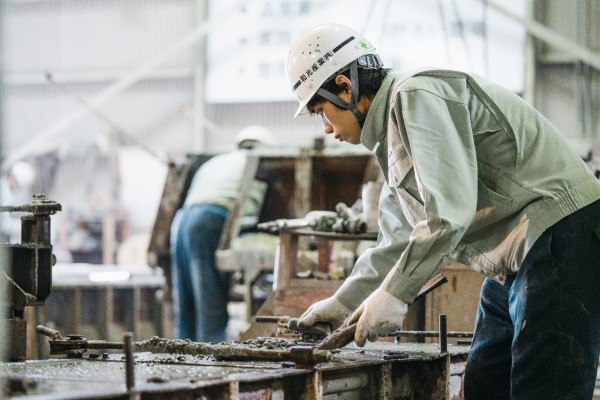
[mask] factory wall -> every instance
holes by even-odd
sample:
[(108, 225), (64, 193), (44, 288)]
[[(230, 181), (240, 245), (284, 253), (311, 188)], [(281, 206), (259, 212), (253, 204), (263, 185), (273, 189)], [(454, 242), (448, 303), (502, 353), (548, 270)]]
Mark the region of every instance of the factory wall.
[[(137, 82), (102, 105), (93, 105), (90, 100), (101, 91), (174, 44), (197, 25), (196, 8), (205, 3), (192, 0), (150, 0), (104, 1), (96, 0), (12, 1), (7, 2), (6, 37), (3, 46), (6, 57), (5, 67), (7, 87), (6, 112), (6, 147), (11, 151), (44, 135), (73, 110), (85, 108), (84, 116), (75, 122), (65, 123), (50, 140), (41, 143), (44, 152), (57, 147), (70, 149), (95, 143), (120, 128), (121, 136), (130, 136), (152, 148), (168, 154), (180, 154), (201, 146), (207, 152), (225, 151), (231, 147), (231, 140), (239, 128), (246, 123), (261, 122), (278, 130), (282, 143), (305, 146), (311, 139), (296, 134), (298, 129), (288, 131), (294, 104), (244, 104), (220, 105), (209, 108), (201, 120), (196, 120), (194, 90), (197, 64), (205, 62), (200, 47), (201, 41), (169, 56), (157, 67), (141, 75)], [(200, 146), (195, 144), (194, 133), (203, 127), (207, 135)]]

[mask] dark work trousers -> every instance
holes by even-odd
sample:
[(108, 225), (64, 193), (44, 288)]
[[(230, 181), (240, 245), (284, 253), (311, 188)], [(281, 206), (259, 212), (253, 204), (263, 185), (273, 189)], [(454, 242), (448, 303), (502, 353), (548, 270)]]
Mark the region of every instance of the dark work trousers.
[(504, 285), (486, 278), (482, 286), (473, 342), (467, 363), (464, 388), (466, 400), (494, 400), (498, 399), (541, 400), (592, 399), (598, 365), (600, 341), (600, 200), (562, 219), (544, 232), (531, 248), (518, 272), (509, 276)]
[(224, 207), (207, 204), (199, 204), (179, 209), (171, 227), (171, 250), (174, 310), (176, 337), (195, 341), (216, 343), (226, 340), (226, 329), (228, 321), (227, 303), (229, 286), (225, 274), (217, 270), (215, 254), (228, 212)]

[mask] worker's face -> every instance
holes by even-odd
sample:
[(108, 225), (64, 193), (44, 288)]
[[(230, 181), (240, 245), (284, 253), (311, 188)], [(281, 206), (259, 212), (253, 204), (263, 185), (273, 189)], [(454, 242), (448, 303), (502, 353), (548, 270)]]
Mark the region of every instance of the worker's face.
[[(339, 108), (330, 101), (326, 100), (315, 105), (311, 112), (321, 118), (324, 130), (326, 134), (333, 134), (336, 139), (343, 142), (347, 142), (353, 144), (360, 144), (361, 128), (354, 114), (350, 110)], [(352, 93), (352, 82), (345, 76), (340, 74), (336, 78), (336, 83), (347, 88), (338, 95), (342, 101), (347, 103), (351, 101)]]
[(325, 100), (325, 101), (315, 106), (315, 114), (321, 118), (325, 134), (333, 134), (336, 139), (342, 142), (347, 142), (353, 144), (360, 144), (361, 128), (354, 114), (349, 110), (339, 108), (329, 101)]

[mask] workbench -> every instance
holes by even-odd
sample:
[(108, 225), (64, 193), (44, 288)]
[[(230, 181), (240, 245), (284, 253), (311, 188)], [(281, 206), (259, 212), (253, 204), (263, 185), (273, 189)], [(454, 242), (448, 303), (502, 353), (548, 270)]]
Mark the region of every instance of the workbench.
[(305, 237), (309, 238), (317, 242), (318, 256), (317, 268), (319, 272), (325, 273), (329, 272), (329, 267), (332, 262), (332, 251), (331, 243), (339, 241), (375, 241), (377, 238), (377, 232), (354, 233), (344, 233), (317, 231), (310, 229), (284, 229), (279, 234), (278, 252), (275, 261), (275, 280), (273, 289), (278, 290), (285, 289), (292, 283), (295, 278), (298, 271), (298, 255), (300, 238)]
[(363, 349), (351, 344), (334, 354), (330, 361), (304, 367), (288, 362), (242, 361), (219, 361), (208, 357), (168, 354), (136, 353), (131, 392), (127, 390), (124, 357), (120, 354), (113, 354), (102, 357), (88, 355), (80, 359), (55, 359), (22, 363), (0, 363), (0, 379), (12, 398), (25, 399), (128, 399), (133, 398), (156, 399), (286, 399), (313, 400), (340, 398), (348, 400), (390, 399), (403, 400), (421, 399), (442, 400), (462, 398), (462, 378), (468, 347), (452, 346), (443, 354), (436, 345), (415, 344), (368, 343)]

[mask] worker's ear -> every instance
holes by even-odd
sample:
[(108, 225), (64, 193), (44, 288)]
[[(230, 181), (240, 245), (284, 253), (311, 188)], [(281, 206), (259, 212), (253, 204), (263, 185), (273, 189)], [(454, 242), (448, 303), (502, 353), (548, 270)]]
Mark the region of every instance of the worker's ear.
[[(352, 93), (352, 83), (350, 79), (346, 76), (342, 74), (338, 74), (335, 79), (335, 83), (339, 86), (343, 88), (343, 92), (340, 93), (339, 96), (346, 101), (350, 101)], [(348, 99), (345, 98), (348, 97)]]

